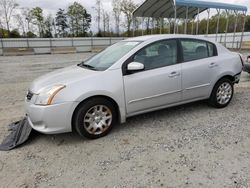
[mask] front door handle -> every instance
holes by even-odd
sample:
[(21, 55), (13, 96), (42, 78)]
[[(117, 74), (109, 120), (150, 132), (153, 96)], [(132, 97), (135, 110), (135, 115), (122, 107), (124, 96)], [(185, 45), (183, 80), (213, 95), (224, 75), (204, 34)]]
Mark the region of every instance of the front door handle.
[(175, 71), (174, 71), (169, 74), (169, 78), (171, 78), (175, 77), (180, 76), (180, 73)]
[(209, 64), (209, 68), (213, 68), (218, 66), (219, 65), (214, 62), (213, 62)]

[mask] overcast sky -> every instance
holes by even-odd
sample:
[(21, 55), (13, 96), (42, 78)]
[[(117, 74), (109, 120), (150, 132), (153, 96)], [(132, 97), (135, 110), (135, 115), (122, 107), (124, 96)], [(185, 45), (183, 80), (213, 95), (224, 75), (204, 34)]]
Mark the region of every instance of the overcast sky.
[[(17, 0), (18, 4), (22, 7), (32, 8), (37, 6), (42, 8), (44, 11), (45, 15), (49, 14), (50, 13), (55, 16), (55, 12), (60, 8), (65, 9), (71, 4), (75, 1), (76, 1), (82, 4), (92, 16), (94, 21), (95, 15), (96, 17), (94, 9), (95, 5), (95, 0)], [(226, 0), (226, 3), (231, 3), (248, 6), (248, 14), (250, 14), (250, 0)], [(112, 0), (101, 0), (102, 3), (105, 10), (111, 13), (112, 11)], [(91, 28), (92, 30), (96, 30), (96, 26), (95, 22), (92, 22), (92, 26)], [(134, 0), (135, 3), (140, 4), (145, 1), (143, 0)], [(213, 0), (211, 1), (220, 2), (225, 2), (225, 0)], [(210, 1), (212, 0), (208, 0), (206, 1)]]

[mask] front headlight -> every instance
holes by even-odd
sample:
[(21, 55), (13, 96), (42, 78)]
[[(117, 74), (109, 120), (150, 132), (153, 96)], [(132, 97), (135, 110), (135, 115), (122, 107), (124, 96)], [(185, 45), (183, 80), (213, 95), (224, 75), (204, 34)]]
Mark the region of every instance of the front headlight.
[(55, 97), (57, 93), (67, 86), (63, 85), (56, 85), (54, 86), (43, 89), (38, 95), (35, 103), (37, 105), (51, 105), (54, 97)]

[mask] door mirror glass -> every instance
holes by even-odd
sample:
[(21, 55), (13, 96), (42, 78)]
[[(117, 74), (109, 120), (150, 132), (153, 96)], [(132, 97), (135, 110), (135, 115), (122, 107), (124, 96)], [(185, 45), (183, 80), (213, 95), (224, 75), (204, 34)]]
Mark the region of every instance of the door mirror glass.
[(132, 62), (127, 65), (127, 70), (130, 71), (137, 71), (144, 70), (144, 64), (137, 62)]

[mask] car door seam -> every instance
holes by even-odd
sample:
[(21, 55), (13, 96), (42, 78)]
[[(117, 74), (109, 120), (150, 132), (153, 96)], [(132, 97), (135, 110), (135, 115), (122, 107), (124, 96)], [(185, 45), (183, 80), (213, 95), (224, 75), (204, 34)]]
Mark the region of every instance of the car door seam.
[(151, 96), (147, 97), (145, 97), (137, 99), (132, 100), (127, 103), (130, 104), (135, 102), (138, 102), (144, 100), (152, 99), (153, 98), (160, 97), (166, 95), (168, 95), (176, 93), (182, 92), (182, 90), (177, 90), (173, 91), (164, 93)]
[(206, 84), (204, 84), (191, 87), (187, 88), (185, 88), (185, 90), (189, 90), (196, 89), (203, 87), (210, 86), (212, 84), (208, 83)]

